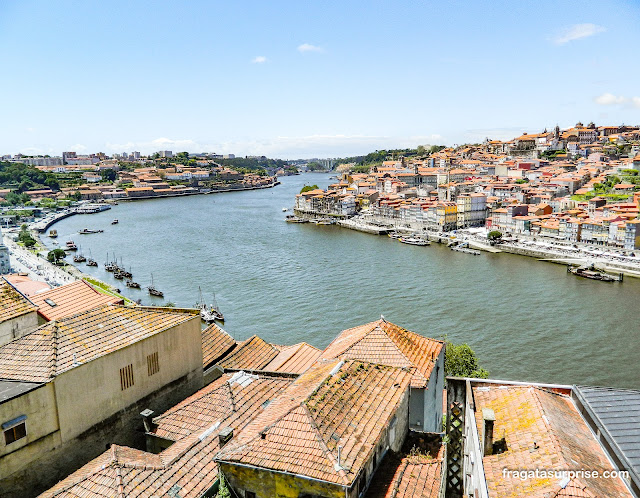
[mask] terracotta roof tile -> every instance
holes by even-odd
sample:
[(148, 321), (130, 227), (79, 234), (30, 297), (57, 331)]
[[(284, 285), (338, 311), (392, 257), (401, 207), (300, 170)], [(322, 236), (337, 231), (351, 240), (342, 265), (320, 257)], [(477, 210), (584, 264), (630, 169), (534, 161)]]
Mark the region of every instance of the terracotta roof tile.
[(65, 371), (104, 355), (125, 347), (152, 335), (195, 318), (197, 312), (187, 313), (163, 309), (107, 305), (87, 311), (78, 315), (47, 323), (34, 331), (0, 347), (0, 379), (20, 380), (34, 382), (46, 382)]
[(225, 331), (214, 322), (202, 331), (202, 341), (203, 365), (205, 368), (219, 359), (226, 354), (236, 345), (236, 341)]
[(39, 307), (38, 312), (48, 321), (69, 317), (85, 311), (99, 307), (108, 304), (123, 304), (122, 299), (116, 297), (103, 294), (94, 289), (91, 285), (83, 280), (61, 286), (51, 290), (39, 293), (31, 297), (31, 301)]
[[(350, 487), (368, 459), (407, 391), (412, 374), (410, 370), (349, 360), (343, 364), (334, 361), (317, 363), (302, 375), (242, 431), (237, 439), (222, 450), (216, 459), (223, 462), (246, 464), (273, 470), (298, 474)], [(336, 469), (338, 445), (342, 447), (341, 460), (342, 468)], [(332, 368), (340, 367), (332, 376)]]
[(221, 367), (229, 369), (246, 370), (258, 370), (262, 369), (278, 355), (279, 351), (272, 345), (267, 343), (255, 334), (249, 339), (235, 348), (232, 353), (225, 357), (218, 363)]
[(443, 350), (444, 342), (427, 338), (381, 319), (381, 320), (343, 331), (325, 350), (322, 354), (323, 359), (337, 358), (352, 359), (360, 359), (368, 362), (400, 367), (415, 366), (416, 370), (412, 382), (412, 387), (425, 387), (431, 374), (437, 358)]
[(6, 279), (2, 278), (0, 281), (0, 322), (2, 322), (36, 311), (37, 307), (33, 303), (14, 288)]
[(440, 496), (441, 480), (445, 446), (443, 444), (435, 457), (424, 455), (405, 456), (404, 458), (394, 454), (387, 455), (381, 463), (379, 470), (375, 475), (366, 494), (366, 498), (435, 498)]
[(613, 468), (601, 447), (578, 412), (570, 397), (533, 386), (493, 386), (473, 387), (476, 410), (476, 421), (480, 438), (484, 430), (482, 416), (482, 408), (491, 408), (495, 413), (494, 439), (505, 438), (508, 451), (498, 454), (483, 456), (483, 463), (490, 496), (502, 497), (513, 496), (614, 496), (619, 497), (632, 496), (620, 479), (574, 479), (569, 487), (561, 492), (558, 478), (534, 478), (522, 480), (503, 475), (503, 469), (520, 470), (550, 469), (555, 470), (596, 470), (603, 472)]
[(320, 350), (306, 343), (300, 343), (295, 345), (283, 347), (275, 358), (264, 367), (264, 370), (268, 371), (294, 373), (300, 374), (305, 372), (319, 358), (321, 354)]

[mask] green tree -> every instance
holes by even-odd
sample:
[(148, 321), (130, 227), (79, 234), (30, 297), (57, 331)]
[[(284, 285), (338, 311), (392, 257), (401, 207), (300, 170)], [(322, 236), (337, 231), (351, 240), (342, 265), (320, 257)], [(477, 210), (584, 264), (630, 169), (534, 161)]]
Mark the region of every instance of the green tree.
[(490, 242), (494, 243), (498, 241), (502, 238), (502, 234), (501, 232), (497, 230), (492, 230), (494, 231), (490, 231), (487, 235), (487, 238)]
[(465, 343), (460, 344), (456, 344), (446, 341), (445, 358), (445, 375), (450, 376), (481, 378), (488, 378), (489, 372), (479, 366), (477, 357), (475, 353), (469, 345)]
[(313, 186), (306, 185), (301, 189), (300, 193), (304, 193), (305, 192), (314, 190), (318, 189), (318, 186), (314, 184)]
[(100, 173), (101, 176), (104, 181), (108, 181), (112, 182), (116, 180), (117, 176), (117, 174), (115, 170), (111, 169), (107, 169), (105, 170), (101, 170)]
[(55, 264), (66, 257), (66, 254), (64, 250), (58, 248), (51, 251), (47, 254), (47, 260)]

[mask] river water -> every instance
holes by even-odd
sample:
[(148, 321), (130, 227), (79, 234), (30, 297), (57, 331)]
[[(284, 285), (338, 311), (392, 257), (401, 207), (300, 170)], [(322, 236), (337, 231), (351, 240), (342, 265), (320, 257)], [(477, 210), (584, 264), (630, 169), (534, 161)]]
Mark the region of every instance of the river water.
[[(305, 341), (322, 349), (343, 329), (378, 319), (382, 314), (388, 320), (424, 335), (467, 343), (477, 352), (482, 366), (490, 370), (492, 378), (639, 388), (640, 328), (639, 314), (640, 280), (629, 278), (619, 285), (586, 280), (567, 274), (564, 266), (539, 262), (532, 258), (503, 254), (469, 255), (458, 253), (437, 244), (426, 247), (407, 246), (385, 237), (365, 234), (334, 226), (284, 223), (283, 207), (292, 207), (295, 195), (306, 182), (325, 188), (331, 181), (328, 174), (311, 174), (281, 178), (282, 184), (272, 189), (120, 203), (108, 211), (91, 215), (77, 215), (56, 223), (61, 247), (71, 238), (100, 263), (98, 269), (81, 265), (83, 271), (121, 288), (127, 297), (157, 306), (168, 300), (182, 307), (194, 306), (200, 286), (209, 303), (214, 293), (226, 320), (224, 328), (238, 340), (256, 334), (273, 343), (290, 344)], [(144, 289), (131, 290), (103, 269), (103, 262), (115, 252)], [(153, 274), (155, 286), (164, 292), (165, 299), (151, 298), (144, 288)], [(105, 230), (102, 234), (79, 235), (77, 231), (85, 227)], [(109, 224), (116, 217), (119, 225)]]

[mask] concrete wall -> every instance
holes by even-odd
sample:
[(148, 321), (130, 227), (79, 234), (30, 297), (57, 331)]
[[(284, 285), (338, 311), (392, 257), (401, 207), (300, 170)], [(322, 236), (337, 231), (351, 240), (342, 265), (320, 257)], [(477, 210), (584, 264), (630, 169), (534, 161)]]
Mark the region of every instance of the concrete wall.
[[(191, 373), (197, 373), (202, 379), (202, 355), (199, 316), (194, 319), (63, 373), (54, 379), (59, 415), (61, 436), (63, 441), (71, 440), (89, 428), (173, 381)], [(120, 369), (133, 364), (134, 386), (121, 390)], [(148, 376), (147, 355), (158, 352), (159, 371), (152, 376)]]
[(22, 336), (36, 329), (39, 325), (37, 312), (34, 311), (0, 323), (0, 347), (14, 339)]

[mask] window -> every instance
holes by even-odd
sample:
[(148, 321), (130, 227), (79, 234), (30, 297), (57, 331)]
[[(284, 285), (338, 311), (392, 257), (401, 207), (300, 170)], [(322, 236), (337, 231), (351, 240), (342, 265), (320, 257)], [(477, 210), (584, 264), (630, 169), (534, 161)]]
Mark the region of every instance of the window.
[(4, 435), (5, 444), (8, 445), (16, 441), (26, 437), (26, 414), (21, 416), (2, 424), (2, 428)]
[(120, 369), (120, 374), (121, 390), (123, 391), (134, 385), (133, 366), (134, 365), (130, 364), (125, 367)]
[(152, 376), (153, 375), (159, 371), (159, 367), (158, 352), (155, 352), (150, 355), (147, 355), (148, 376)]

